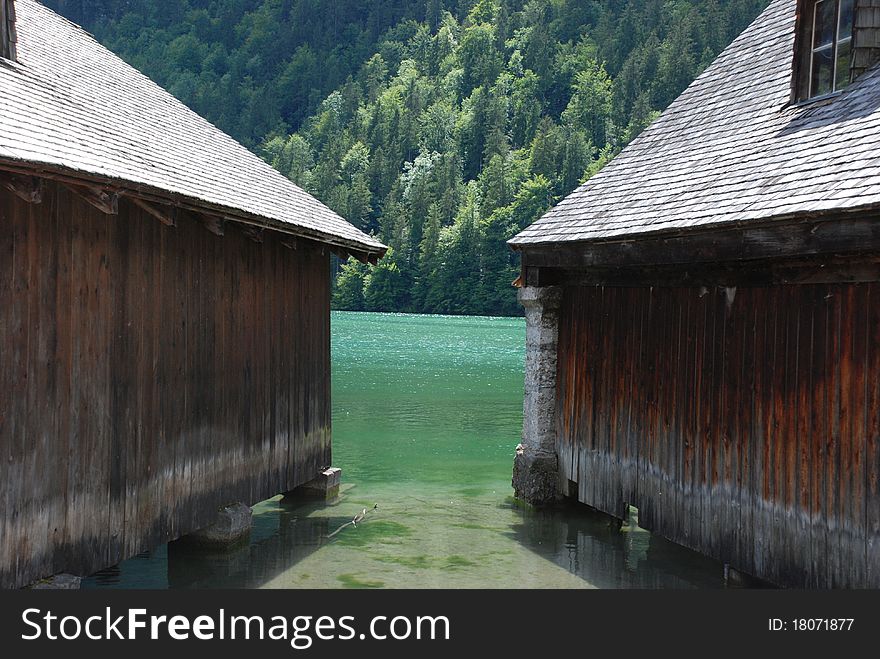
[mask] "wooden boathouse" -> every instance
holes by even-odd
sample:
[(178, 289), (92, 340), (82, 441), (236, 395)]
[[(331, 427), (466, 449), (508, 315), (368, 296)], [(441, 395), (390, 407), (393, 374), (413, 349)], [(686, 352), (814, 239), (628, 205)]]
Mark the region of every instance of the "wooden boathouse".
[(352, 226), (102, 47), (84, 31), (32, 0), (0, 0), (0, 457), (0, 588), (18, 587), (61, 571), (85, 575), (212, 523), (220, 506), (233, 502), (252, 504), (311, 481), (330, 463), (329, 278), (331, 252), (374, 262), (386, 248)]
[(565, 495), (619, 518), (628, 504), (638, 507), (641, 526), (752, 575), (786, 586), (818, 588), (880, 587), (880, 36), (880, 0), (773, 0), (763, 14), (636, 140), (603, 170), (510, 242), (522, 255), (528, 338), (524, 431), (513, 469), (517, 496), (538, 504)]

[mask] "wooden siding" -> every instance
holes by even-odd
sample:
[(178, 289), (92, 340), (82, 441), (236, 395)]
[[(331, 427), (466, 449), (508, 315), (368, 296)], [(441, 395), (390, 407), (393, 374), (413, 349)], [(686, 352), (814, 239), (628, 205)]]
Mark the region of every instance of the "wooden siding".
[(565, 291), (560, 321), (557, 431), (561, 479), (576, 482), (579, 501), (621, 518), (627, 503), (638, 507), (642, 526), (758, 577), (797, 587), (880, 587), (880, 283), (757, 287), (736, 289), (568, 287)]
[(17, 60), (17, 45), (16, 20), (14, 0), (0, 0), (0, 57), (11, 60)]
[(14, 587), (63, 570), (84, 575), (210, 523), (221, 505), (238, 500), (252, 504), (311, 480), (330, 459), (329, 350), (329, 258), (318, 246), (303, 240), (294, 251), (267, 237), (260, 245), (232, 226), (219, 238), (194, 218), (180, 214), (176, 228), (168, 227), (123, 198), (117, 216), (104, 215), (58, 184), (45, 185), (42, 204), (28, 204), (0, 189), (0, 538), (0, 587)]
[(853, 33), (853, 52), (851, 68), (853, 81), (880, 60), (880, 0), (858, 0), (855, 10)]

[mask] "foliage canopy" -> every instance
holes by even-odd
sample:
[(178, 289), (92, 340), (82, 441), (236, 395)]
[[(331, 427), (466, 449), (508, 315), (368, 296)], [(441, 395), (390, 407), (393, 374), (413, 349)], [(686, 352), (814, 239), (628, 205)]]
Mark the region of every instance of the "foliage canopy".
[(342, 309), (500, 315), (519, 314), (511, 284), (520, 271), (517, 257), (504, 242), (599, 170), (665, 108), (767, 4), (768, 0), (371, 0), (178, 0), (46, 0), (46, 4), (86, 26), (104, 43), (202, 115), (262, 155), (268, 162), (363, 230), (373, 233), (393, 248), (376, 269), (353, 263), (335, 264), (334, 305)]

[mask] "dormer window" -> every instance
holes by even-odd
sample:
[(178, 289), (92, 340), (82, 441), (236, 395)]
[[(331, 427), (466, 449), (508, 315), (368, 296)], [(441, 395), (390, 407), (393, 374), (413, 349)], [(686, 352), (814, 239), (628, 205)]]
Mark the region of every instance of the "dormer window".
[(845, 88), (880, 61), (880, 0), (798, 0), (797, 35), (793, 97), (796, 102), (825, 97)]
[(809, 97), (823, 96), (845, 88), (851, 81), (852, 41), (853, 32), (854, 0), (816, 0), (812, 13), (812, 37), (811, 64)]
[(11, 60), (17, 59), (16, 46), (17, 39), (15, 27), (15, 15), (14, 0), (0, 0), (0, 58)]

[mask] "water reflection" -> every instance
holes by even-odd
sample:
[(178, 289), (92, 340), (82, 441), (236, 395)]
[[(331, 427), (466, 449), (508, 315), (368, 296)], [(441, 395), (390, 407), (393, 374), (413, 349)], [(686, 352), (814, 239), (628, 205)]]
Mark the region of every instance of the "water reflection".
[(511, 497), (474, 487), (429, 500), (396, 492), (389, 503), (356, 527), (344, 526), (363, 502), (350, 491), (334, 506), (276, 499), (259, 505), (251, 542), (231, 551), (210, 551), (179, 542), (127, 562), (84, 581), (85, 588), (242, 588), (277, 587), (515, 588), (524, 587), (657, 589), (724, 588), (722, 565), (640, 529), (634, 515), (625, 524), (575, 503), (544, 511), (522, 508)]
[(545, 559), (553, 562), (597, 588), (661, 589), (724, 588), (722, 564), (651, 534), (637, 526), (637, 512), (632, 508), (629, 519), (625, 523), (575, 503), (568, 503), (554, 511), (523, 511), (521, 523), (514, 526), (512, 537)]
[(170, 543), (168, 547), (168, 579), (170, 588), (258, 588), (284, 571), (292, 568), (307, 556), (320, 548), (328, 534), (328, 528), (332, 523), (332, 519), (327, 517), (310, 517), (301, 506), (287, 506), (282, 499), (272, 513), (268, 511), (259, 516), (275, 527), (270, 535), (230, 552), (208, 551), (181, 541)]
[(183, 541), (175, 541), (153, 552), (146, 552), (123, 564), (102, 571), (83, 581), (83, 588), (117, 587), (132, 588), (138, 587), (182, 589), (211, 588), (259, 588), (319, 549), (327, 540), (331, 528), (348, 520), (324, 515), (310, 516), (317, 509), (327, 510), (324, 504), (277, 498), (255, 507), (254, 525), (250, 541), (229, 549), (210, 549)]

